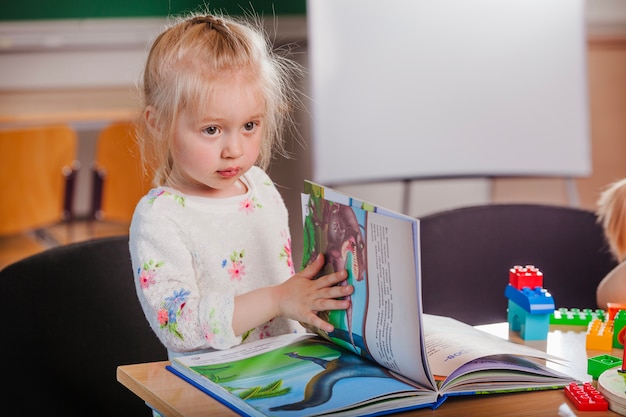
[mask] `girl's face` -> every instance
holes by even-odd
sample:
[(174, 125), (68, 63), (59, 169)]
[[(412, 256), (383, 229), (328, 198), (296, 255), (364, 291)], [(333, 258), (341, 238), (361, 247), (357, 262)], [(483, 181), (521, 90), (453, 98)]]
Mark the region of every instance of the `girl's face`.
[(186, 194), (211, 197), (228, 197), (245, 193), (245, 186), (238, 179), (254, 165), (258, 158), (264, 122), (264, 101), (257, 83), (240, 76), (229, 77), (224, 77), (208, 98), (200, 104), (203, 108), (181, 112), (175, 124), (172, 145), (173, 169), (171, 186)]

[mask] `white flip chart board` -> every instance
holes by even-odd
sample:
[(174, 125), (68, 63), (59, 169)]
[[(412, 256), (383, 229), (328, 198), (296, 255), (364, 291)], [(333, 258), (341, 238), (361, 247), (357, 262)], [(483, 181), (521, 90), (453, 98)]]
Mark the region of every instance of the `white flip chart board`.
[(307, 10), (313, 127), (313, 179), (326, 185), (382, 180), (476, 176), (550, 176), (581, 177), (591, 174), (584, 0), (308, 0)]

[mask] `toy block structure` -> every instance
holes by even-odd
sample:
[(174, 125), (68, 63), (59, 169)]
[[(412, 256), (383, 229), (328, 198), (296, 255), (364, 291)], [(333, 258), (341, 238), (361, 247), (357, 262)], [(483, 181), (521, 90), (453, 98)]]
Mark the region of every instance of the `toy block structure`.
[(520, 290), (524, 287), (534, 288), (538, 286), (543, 287), (543, 273), (539, 269), (532, 265), (527, 265), (523, 267), (518, 264), (509, 270), (509, 284)]
[(614, 356), (606, 354), (608, 355), (601, 355), (589, 358), (588, 357), (587, 372), (596, 381), (602, 373), (609, 369), (622, 365), (623, 360)]
[(596, 389), (595, 389), (591, 383), (586, 382), (580, 385), (573, 382), (564, 388), (566, 395), (579, 411), (603, 411), (608, 410), (608, 403), (602, 394)]
[(591, 350), (611, 351), (613, 342), (614, 324), (613, 320), (608, 320), (604, 321), (597, 319), (589, 323), (586, 336), (586, 349)]
[(543, 273), (537, 268), (531, 265), (523, 267), (518, 265), (509, 270), (509, 283), (505, 289), (505, 296), (509, 299), (507, 317), (511, 331), (520, 331), (520, 337), (525, 340), (545, 340), (548, 334), (551, 317), (555, 310), (554, 300), (549, 292), (543, 288)]
[(587, 326), (592, 320), (599, 319), (604, 321), (606, 315), (604, 310), (600, 309), (586, 309), (570, 308), (572, 309), (564, 308), (557, 308), (552, 314), (550, 318), (550, 324), (560, 325), (583, 326)]

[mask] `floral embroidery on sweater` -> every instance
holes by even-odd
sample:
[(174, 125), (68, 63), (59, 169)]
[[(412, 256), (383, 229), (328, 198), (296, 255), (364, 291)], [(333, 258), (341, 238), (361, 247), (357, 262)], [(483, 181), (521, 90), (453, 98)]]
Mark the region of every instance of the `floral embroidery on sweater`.
[(263, 208), (262, 204), (259, 203), (256, 197), (253, 196), (252, 199), (246, 199), (240, 202), (240, 211), (247, 213), (245, 214), (249, 214), (253, 212), (255, 208)]
[(216, 335), (219, 335), (220, 331), (219, 322), (216, 318), (216, 312), (215, 308), (212, 308), (209, 313), (209, 326), (204, 326), (204, 332), (205, 338), (209, 343), (213, 343)]
[(150, 204), (154, 203), (154, 202), (158, 197), (163, 196), (169, 197), (180, 204), (183, 208), (185, 205), (185, 198), (162, 189), (151, 189), (148, 194), (148, 200)]
[(269, 323), (271, 323), (271, 319), (270, 321), (263, 325), (259, 328), (259, 338), (262, 339), (269, 337), (271, 337), (271, 335)]
[[(241, 281), (241, 278), (246, 275), (245, 266), (243, 261), (245, 250), (238, 251), (234, 251), (230, 256), (230, 267), (228, 268), (228, 272), (230, 275), (231, 281)], [(222, 260), (222, 268), (226, 267), (228, 264), (227, 260)]]
[(161, 328), (164, 328), (182, 340), (185, 339), (178, 329), (178, 319), (181, 315), (183, 309), (185, 305), (190, 292), (181, 288), (180, 290), (174, 292), (172, 296), (166, 298), (158, 312), (158, 318)]
[(249, 330), (243, 333), (242, 338), (242, 342), (243, 342), (248, 338), (251, 333), (252, 333), (253, 329), (251, 330)]
[(138, 271), (140, 285), (142, 289), (146, 289), (155, 283), (156, 269), (163, 265), (164, 263), (163, 261), (159, 262), (155, 262), (154, 260), (150, 260), (144, 263), (142, 267)]
[(296, 272), (293, 264), (292, 257), (291, 240), (288, 233), (283, 230), (280, 235), (286, 240), (281, 251), (279, 255), (280, 259), (285, 261), (290, 268), (292, 276)]

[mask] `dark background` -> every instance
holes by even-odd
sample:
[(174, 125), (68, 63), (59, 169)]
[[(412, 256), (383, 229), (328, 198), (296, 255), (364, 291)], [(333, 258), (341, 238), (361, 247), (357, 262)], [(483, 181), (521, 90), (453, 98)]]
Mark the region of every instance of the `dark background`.
[(219, 11), (232, 15), (241, 15), (251, 11), (261, 16), (284, 15), (304, 15), (306, 11), (306, 0), (239, 0), (147, 0), (57, 0), (5, 1), (0, 5), (0, 21), (64, 19), (97, 18), (142, 17), (164, 17), (203, 9), (207, 3), (211, 11)]

